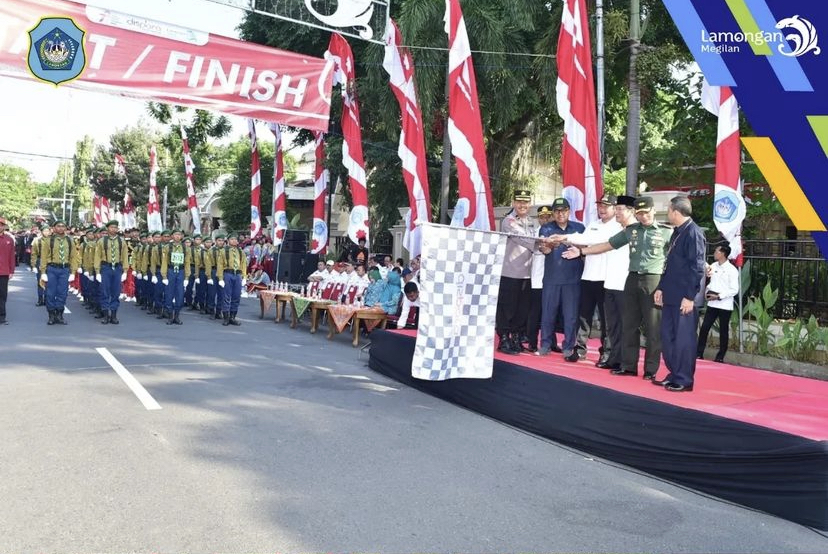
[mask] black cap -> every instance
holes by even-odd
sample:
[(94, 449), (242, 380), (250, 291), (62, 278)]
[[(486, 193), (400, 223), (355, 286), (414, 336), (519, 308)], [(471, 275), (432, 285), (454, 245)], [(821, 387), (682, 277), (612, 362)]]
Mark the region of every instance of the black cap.
[(531, 202), (531, 192), (528, 190), (522, 189), (518, 189), (514, 191), (513, 200), (518, 201), (522, 201)]
[(597, 200), (597, 204), (615, 205), (617, 201), (616, 195), (612, 194), (605, 194)]
[(548, 205), (542, 205), (544, 206), (539, 206), (537, 209), (537, 215), (551, 215), (552, 213), (552, 207)]
[(616, 199), (616, 206), (625, 206), (633, 208), (635, 204), (635, 198), (631, 196), (623, 195), (619, 195)]
[(553, 201), (552, 205), (552, 209), (555, 210), (566, 209), (570, 209), (570, 205), (567, 199), (560, 197), (562, 198), (557, 198)]
[(653, 198), (649, 196), (642, 196), (635, 199), (634, 205), (636, 212), (643, 211), (647, 211), (653, 208), (654, 206)]

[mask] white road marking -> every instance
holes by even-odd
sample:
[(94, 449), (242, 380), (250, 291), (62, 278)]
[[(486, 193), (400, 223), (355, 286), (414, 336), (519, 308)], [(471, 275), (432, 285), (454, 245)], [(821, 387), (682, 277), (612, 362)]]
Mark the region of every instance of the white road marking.
[(137, 380), (106, 348), (96, 348), (96, 350), (107, 362), (142, 403), (147, 410), (160, 410), (161, 407), (155, 400)]

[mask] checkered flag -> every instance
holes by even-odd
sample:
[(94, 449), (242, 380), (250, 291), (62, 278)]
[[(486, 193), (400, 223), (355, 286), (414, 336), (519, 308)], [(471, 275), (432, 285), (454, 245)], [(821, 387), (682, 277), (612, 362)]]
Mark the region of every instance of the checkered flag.
[(422, 237), (422, 259), (420, 273), (421, 285), (419, 327), (412, 367), (412, 377), (420, 379), (438, 381), (456, 378), (490, 378), (492, 374), (497, 299), (506, 242), (506, 235), (470, 229), (424, 223)]

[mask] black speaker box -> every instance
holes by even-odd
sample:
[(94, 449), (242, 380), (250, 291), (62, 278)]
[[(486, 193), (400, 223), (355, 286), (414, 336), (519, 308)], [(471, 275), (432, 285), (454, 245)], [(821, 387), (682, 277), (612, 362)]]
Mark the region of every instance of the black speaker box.
[(292, 284), (302, 284), (306, 282), (308, 277), (317, 269), (317, 265), (319, 258), (318, 254), (312, 254), (305, 252), (286, 252), (283, 250), (280, 258), (277, 258), (277, 269), (275, 279), (276, 282), (286, 282)]
[(306, 240), (302, 239), (298, 239), (294, 240), (293, 239), (289, 240), (285, 240), (282, 245), (282, 253), (304, 253), (308, 251), (308, 245)]

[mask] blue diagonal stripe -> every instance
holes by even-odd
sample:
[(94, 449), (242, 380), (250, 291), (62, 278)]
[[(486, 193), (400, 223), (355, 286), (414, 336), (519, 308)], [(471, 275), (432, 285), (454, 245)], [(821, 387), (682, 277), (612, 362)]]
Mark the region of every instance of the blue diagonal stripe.
[[(766, 56), (784, 91), (813, 92), (813, 88), (798, 61), (795, 57), (786, 56), (779, 53), (778, 46), (788, 42), (783, 39), (776, 39), (767, 42), (774, 55)], [(771, 34), (781, 32), (775, 27), (776, 20), (764, 0), (743, 0), (753, 16), (760, 30)]]
[(713, 86), (736, 86), (735, 81), (720, 54), (701, 50), (702, 44), (700, 38), (705, 27), (694, 7), (691, 0), (664, 0), (664, 3), (687, 45), (708, 81)]

